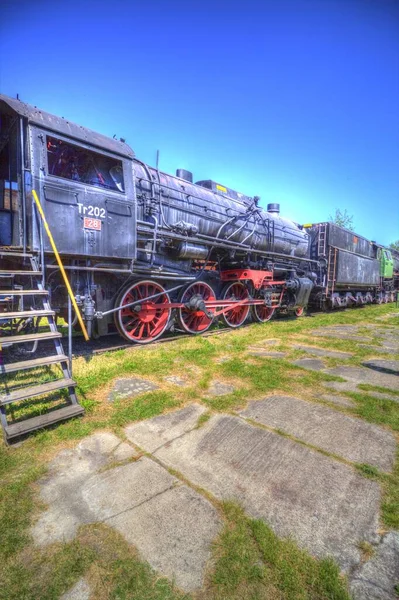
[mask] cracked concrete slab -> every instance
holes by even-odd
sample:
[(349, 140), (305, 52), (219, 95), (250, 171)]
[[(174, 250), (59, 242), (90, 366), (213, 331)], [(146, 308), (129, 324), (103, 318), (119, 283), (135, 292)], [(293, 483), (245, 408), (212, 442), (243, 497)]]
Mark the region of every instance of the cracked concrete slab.
[(202, 586), (206, 565), (211, 556), (211, 543), (220, 531), (221, 522), (216, 510), (209, 501), (184, 484), (171, 489), (128, 512), (110, 518), (107, 523), (117, 529), (129, 543), (134, 544), (140, 553), (154, 569), (175, 581), (177, 585), (186, 591), (193, 591)]
[(367, 384), (395, 390), (399, 390), (399, 378), (395, 375), (384, 373), (374, 370), (362, 367), (339, 366), (327, 369), (324, 371), (329, 374), (341, 377), (359, 384)]
[[(143, 558), (164, 575), (170, 577), (184, 590), (193, 591), (202, 585), (207, 561), (210, 557), (211, 545), (221, 526), (221, 521), (216, 510), (208, 500), (187, 486), (150, 458), (145, 457), (121, 466), (113, 466), (118, 448), (128, 446), (112, 434), (96, 434), (84, 440), (73, 450), (62, 451), (50, 464), (49, 473), (38, 482), (41, 499), (47, 504), (47, 508), (40, 516), (32, 528), (33, 541), (38, 545), (46, 545), (53, 542), (71, 540), (75, 535), (80, 524), (103, 522), (119, 531), (127, 541), (135, 545)], [(73, 588), (68, 593), (75, 593)]]
[(152, 418), (152, 419), (132, 424), (125, 428), (125, 433), (127, 438), (134, 443), (148, 451), (153, 452), (159, 447), (186, 433), (197, 426), (199, 417), (206, 412), (206, 408), (196, 403), (194, 403), (182, 409)]
[(353, 462), (373, 465), (385, 471), (392, 471), (396, 453), (396, 442), (392, 433), (382, 428), (359, 419), (344, 414), (328, 407), (296, 398), (283, 396), (272, 396), (262, 400), (250, 402), (248, 407), (240, 412), (241, 416), (248, 418), (267, 426), (284, 431), (305, 442)]
[(394, 600), (398, 597), (399, 575), (399, 533), (395, 532), (391, 532), (385, 535), (381, 543), (377, 548), (375, 554), (371, 559), (356, 570), (350, 581), (350, 590), (354, 600)]
[(333, 351), (322, 348), (310, 346), (295, 344), (294, 348), (305, 351), (306, 353), (318, 356), (343, 359), (349, 359), (353, 354), (353, 353), (338, 351)]
[(319, 371), (325, 369), (326, 366), (324, 362), (318, 359), (308, 358), (301, 358), (303, 359), (298, 359), (292, 362), (291, 364), (298, 366), (305, 369), (315, 371)]
[(107, 399), (111, 402), (118, 400), (122, 400), (127, 398), (136, 396), (159, 388), (158, 386), (148, 380), (137, 378), (120, 378), (115, 381)]
[(142, 457), (138, 461), (97, 474), (86, 481), (79, 490), (79, 496), (90, 515), (95, 515), (97, 521), (105, 521), (115, 516), (126, 512), (173, 487), (178, 481), (165, 470), (148, 458)]
[(378, 540), (378, 520), (380, 497), (380, 489), (377, 483), (361, 476), (351, 468), (289, 439), (246, 423), (239, 417), (215, 415), (200, 428), (189, 432), (160, 447), (162, 440), (155, 431), (147, 449), (159, 446), (154, 455), (169, 467), (177, 469), (193, 483), (207, 490), (220, 500), (235, 500), (241, 503), (252, 517), (265, 519), (281, 537), (293, 536), (296, 541), (316, 556), (334, 555), (343, 569), (348, 569), (360, 561), (359, 540), (364, 540), (374, 543)]

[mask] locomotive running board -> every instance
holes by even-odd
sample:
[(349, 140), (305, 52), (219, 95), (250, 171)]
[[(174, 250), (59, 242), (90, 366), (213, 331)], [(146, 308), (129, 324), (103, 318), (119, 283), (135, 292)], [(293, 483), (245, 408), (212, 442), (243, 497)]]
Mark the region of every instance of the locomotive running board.
[[(38, 318), (47, 321), (49, 330), (26, 334), (22, 332), (0, 337), (0, 348), (10, 346), (15, 344), (36, 343), (43, 340), (50, 341), (54, 344), (55, 350), (44, 356), (7, 364), (2, 363), (3, 354), (0, 352), (0, 374), (7, 379), (0, 394), (0, 418), (6, 443), (34, 431), (83, 414), (85, 409), (79, 405), (75, 391), (76, 383), (71, 376), (68, 359), (63, 350), (61, 340), (62, 335), (57, 329), (54, 312), (51, 308), (48, 297), (48, 292), (44, 289), (41, 278), (41, 272), (38, 268), (36, 257), (29, 257), (32, 270), (1, 271), (0, 275), (12, 277), (20, 275), (31, 276), (33, 281), (37, 288), (21, 290), (17, 289), (0, 290), (0, 296), (4, 298), (29, 296), (36, 300), (35, 305), (41, 304), (42, 308), (30, 311), (22, 310), (5, 313), (0, 313), (0, 318), (4, 320)], [(14, 407), (13, 415), (16, 411), (19, 402), (42, 396), (45, 402), (59, 403), (60, 399), (65, 400), (68, 404), (50, 406), (47, 413), (41, 415), (10, 422), (8, 421), (7, 406), (13, 403)], [(62, 377), (58, 379), (41, 383), (33, 382), (28, 386), (12, 389), (9, 377), (18, 372), (50, 367), (61, 369)], [(27, 257), (20, 255), (21, 260)]]

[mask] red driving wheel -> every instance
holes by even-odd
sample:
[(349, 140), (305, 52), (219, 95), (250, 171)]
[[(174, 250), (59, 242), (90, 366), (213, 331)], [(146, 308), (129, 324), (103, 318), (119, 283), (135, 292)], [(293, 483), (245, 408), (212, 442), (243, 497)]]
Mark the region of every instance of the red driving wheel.
[[(239, 305), (222, 314), (223, 319), (227, 326), (234, 328), (238, 328), (244, 323), (248, 316), (251, 307), (247, 304)], [(227, 286), (222, 293), (222, 300), (233, 300), (237, 301), (244, 300), (249, 298), (249, 293), (245, 285), (239, 282), (235, 282)]]
[(262, 323), (266, 322), (272, 319), (273, 315), (274, 315), (275, 309), (264, 304), (260, 305), (256, 305), (252, 306), (252, 313), (255, 320)]
[[(213, 319), (209, 317), (200, 309), (183, 307), (178, 309), (178, 316), (179, 322), (182, 328), (189, 333), (194, 334), (199, 334), (204, 332), (209, 329), (213, 321)], [(195, 299), (207, 301), (212, 301), (216, 299), (213, 289), (206, 282), (194, 282), (187, 287), (183, 292), (180, 298), (180, 303), (187, 304)]]
[[(139, 281), (123, 291), (119, 296), (117, 300), (116, 306), (123, 306), (131, 304), (133, 302), (139, 302), (133, 306), (127, 306), (116, 313), (115, 322), (118, 330), (123, 337), (129, 341), (142, 344), (150, 343), (160, 337), (167, 327), (171, 311), (171, 309), (164, 306), (170, 303), (169, 295), (161, 285), (152, 281)], [(156, 294), (161, 294), (154, 298), (147, 300), (145, 299)]]
[(303, 307), (297, 307), (299, 308), (295, 309), (295, 313), (296, 317), (300, 317), (304, 314), (305, 308)]

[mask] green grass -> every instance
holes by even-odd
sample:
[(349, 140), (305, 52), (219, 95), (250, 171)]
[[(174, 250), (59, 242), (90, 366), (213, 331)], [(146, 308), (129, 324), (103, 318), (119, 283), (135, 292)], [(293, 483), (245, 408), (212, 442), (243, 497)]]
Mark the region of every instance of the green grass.
[(89, 580), (93, 595), (98, 600), (126, 600), (134, 598), (142, 600), (181, 600), (190, 598), (180, 592), (167, 579), (158, 577), (148, 564), (139, 558), (137, 552), (128, 545), (120, 535), (106, 525), (97, 525), (82, 527), (73, 541), (65, 544), (55, 544), (45, 549), (28, 548), (16, 560), (0, 566), (0, 573), (2, 577), (2, 584), (0, 591), (0, 600), (56, 600), (79, 580), (84, 575)]
[(330, 559), (318, 561), (309, 556), (307, 552), (300, 550), (292, 540), (279, 539), (263, 521), (248, 518), (239, 506), (226, 502), (223, 506), (227, 523), (215, 546), (215, 566), (205, 597), (215, 600), (223, 599), (240, 600), (261, 598), (285, 600), (297, 599), (306, 600), (349, 600), (346, 582), (340, 575), (336, 564)]
[[(49, 460), (63, 448), (76, 445), (76, 441), (100, 429), (110, 429), (122, 436), (125, 424), (155, 416), (196, 401), (215, 411), (233, 411), (247, 403), (249, 399), (259, 399), (271, 393), (281, 393), (316, 401), (319, 395), (327, 392), (323, 382), (340, 379), (318, 372), (307, 371), (291, 364), (296, 357), (309, 355), (291, 348), (293, 342), (352, 352), (354, 356), (340, 364), (356, 366), (375, 352), (353, 340), (311, 337), (310, 331), (323, 325), (375, 323), (381, 328), (399, 326), (399, 320), (377, 321), (378, 317), (393, 310), (389, 305), (327, 314), (296, 320), (277, 320), (263, 325), (256, 324), (228, 333), (208, 338), (187, 338), (168, 344), (78, 358), (74, 362), (74, 375), (78, 384), (78, 396), (86, 411), (84, 418), (72, 420), (33, 435), (19, 448), (0, 447), (0, 600), (50, 600), (58, 598), (85, 573), (88, 577), (96, 599), (179, 600), (183, 598), (193, 600), (319, 599), (339, 600), (348, 598), (346, 583), (339, 575), (336, 565), (330, 560), (316, 561), (292, 541), (278, 539), (264, 522), (250, 519), (236, 506), (227, 503), (222, 508), (225, 526), (214, 547), (214, 553), (204, 590), (195, 596), (182, 594), (167, 580), (159, 577), (113, 529), (98, 525), (82, 528), (74, 541), (41, 549), (32, 547), (29, 528), (40, 508), (35, 482), (45, 471)], [(372, 391), (387, 391), (362, 384), (362, 391), (344, 394), (355, 402), (354, 408), (334, 407), (339, 410), (387, 428), (396, 434), (399, 430), (399, 402), (373, 398)], [(399, 456), (392, 474), (383, 473), (369, 465), (356, 465), (360, 475), (378, 480), (383, 490), (381, 517), (385, 527), (399, 529)], [(109, 403), (107, 396), (112, 379), (125, 376), (144, 377), (158, 385), (160, 389), (132, 398)], [(280, 344), (269, 349), (286, 351), (288, 356), (284, 360), (247, 355), (249, 347), (259, 345), (267, 338), (276, 338)], [(46, 411), (50, 403), (40, 397), (11, 408), (16, 419)], [(213, 379), (235, 385), (235, 392), (217, 397), (208, 395), (208, 387)], [(186, 379), (188, 387), (164, 385), (164, 376), (174, 374)], [(56, 371), (52, 368), (33, 372), (33, 378), (37, 383), (52, 379)], [(11, 385), (29, 384), (32, 373), (24, 372), (6, 380)], [(197, 427), (204, 425), (209, 418), (209, 412), (199, 418)], [(340, 362), (321, 358), (329, 367)], [(219, 363), (214, 359), (228, 357), (227, 362)], [(393, 358), (388, 355), (379, 355), (380, 359)]]

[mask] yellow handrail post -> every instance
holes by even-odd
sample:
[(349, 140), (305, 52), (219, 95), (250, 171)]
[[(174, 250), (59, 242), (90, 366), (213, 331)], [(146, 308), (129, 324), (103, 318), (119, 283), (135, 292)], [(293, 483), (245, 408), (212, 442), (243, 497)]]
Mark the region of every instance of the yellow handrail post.
[(48, 225), (45, 215), (38, 197), (36, 191), (32, 189), (32, 194), (41, 217), (51, 245), (53, 250), (59, 267), (65, 283), (70, 298), (86, 341), (89, 341), (89, 337), (83, 320), (78, 306), (72, 290), (66, 273), (60, 257), (54, 240)]

